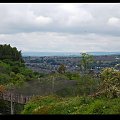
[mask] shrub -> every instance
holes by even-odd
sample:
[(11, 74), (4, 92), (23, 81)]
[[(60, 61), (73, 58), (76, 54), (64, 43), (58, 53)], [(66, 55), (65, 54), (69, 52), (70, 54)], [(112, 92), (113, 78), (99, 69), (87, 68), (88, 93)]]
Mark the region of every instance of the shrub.
[(35, 109), (40, 108), (38, 107), (43, 106), (47, 105), (47, 106), (51, 104), (52, 103), (56, 103), (62, 99), (57, 96), (49, 95), (51, 96), (36, 96), (31, 99), (28, 103), (27, 105), (26, 103), (24, 110), (23, 109), (22, 113), (27, 114), (31, 113), (35, 113)]

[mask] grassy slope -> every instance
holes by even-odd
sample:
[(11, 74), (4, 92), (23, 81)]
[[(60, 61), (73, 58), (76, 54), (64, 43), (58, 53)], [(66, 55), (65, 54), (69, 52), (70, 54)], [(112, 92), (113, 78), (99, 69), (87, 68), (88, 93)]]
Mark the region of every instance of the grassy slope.
[(24, 111), (23, 109), (22, 114), (120, 114), (120, 98), (110, 99), (102, 98), (96, 99), (85, 97), (87, 98), (79, 97), (80, 96), (75, 97), (65, 98), (61, 98), (57, 96), (46, 96), (44, 97), (38, 97), (34, 98), (27, 104), (25, 106)]

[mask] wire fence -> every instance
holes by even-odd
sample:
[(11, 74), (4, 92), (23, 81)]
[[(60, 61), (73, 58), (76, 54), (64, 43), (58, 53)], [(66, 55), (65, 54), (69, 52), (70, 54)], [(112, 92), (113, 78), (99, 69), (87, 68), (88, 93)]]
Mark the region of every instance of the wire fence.
[(0, 99), (8, 101), (11, 101), (11, 99), (13, 103), (14, 102), (21, 104), (26, 104), (31, 98), (32, 97), (34, 96), (25, 96), (21, 94), (18, 94), (12, 93), (8, 91), (5, 92), (1, 93), (0, 94)]

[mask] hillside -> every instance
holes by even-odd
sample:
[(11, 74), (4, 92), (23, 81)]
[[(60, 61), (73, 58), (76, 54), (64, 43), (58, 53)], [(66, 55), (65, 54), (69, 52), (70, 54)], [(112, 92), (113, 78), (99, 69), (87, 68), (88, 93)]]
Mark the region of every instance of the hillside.
[(6, 45), (6, 44), (4, 45), (0, 45), (0, 84), (1, 84), (5, 85), (8, 89), (10, 87), (22, 85), (25, 82), (31, 80), (34, 78), (35, 78), (34, 72), (26, 67), (25, 66), (24, 62), (22, 58), (21, 52), (16, 49), (18, 48), (13, 47), (13, 49), (10, 45)]
[[(120, 100), (120, 71), (112, 67), (110, 68), (105, 68), (101, 70), (99, 74), (91, 73), (89, 71), (92, 64), (94, 63), (93, 56), (85, 53), (82, 54), (80, 65), (80, 72), (67, 72), (64, 64), (61, 64), (58, 69), (54, 73), (46, 74), (42, 73), (34, 72), (26, 67), (22, 57), (21, 52), (17, 50), (14, 46), (13, 48), (9, 45), (1, 45), (0, 54), (0, 92), (4, 92), (3, 90), (9, 91), (14, 88), (14, 92), (27, 95), (35, 95), (24, 107), (20, 105), (20, 106), (15, 107), (15, 113), (24, 114), (120, 114), (120, 108), (119, 104)], [(0, 100), (0, 113), (10, 114), (10, 103), (6, 102), (7, 101)], [(10, 52), (7, 52), (9, 48)]]
[(80, 96), (75, 97), (63, 98), (56, 96), (49, 96), (41, 97), (37, 96), (39, 97), (35, 97), (27, 104), (22, 112), (22, 114), (120, 114), (120, 103), (119, 105), (120, 100), (119, 98), (109, 99), (104, 98), (100, 98), (82, 97), (78, 97)]

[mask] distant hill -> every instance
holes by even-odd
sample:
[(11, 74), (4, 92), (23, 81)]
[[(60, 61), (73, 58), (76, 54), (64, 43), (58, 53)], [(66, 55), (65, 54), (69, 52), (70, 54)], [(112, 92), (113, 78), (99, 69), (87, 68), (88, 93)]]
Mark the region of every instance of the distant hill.
[[(73, 57), (80, 56), (80, 52), (23, 52), (22, 55), (25, 56), (41, 56), (39, 57), (46, 56), (69, 56)], [(87, 53), (95, 56), (104, 55), (114, 55), (115, 54), (116, 55), (120, 55), (120, 52), (87, 52)]]

